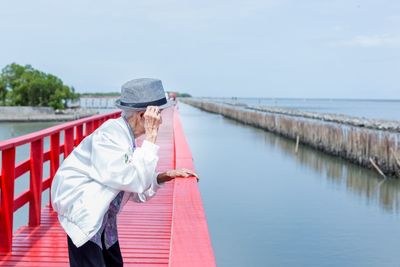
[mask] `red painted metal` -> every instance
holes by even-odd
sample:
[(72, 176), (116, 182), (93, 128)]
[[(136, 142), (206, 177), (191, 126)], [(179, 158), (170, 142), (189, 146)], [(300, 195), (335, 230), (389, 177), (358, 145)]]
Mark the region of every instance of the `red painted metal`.
[(32, 133), (22, 136), (10, 139), (4, 141), (0, 141), (0, 150), (4, 150), (11, 147), (16, 147), (36, 140), (42, 138), (49, 136), (54, 133), (60, 132), (66, 129), (80, 125), (85, 125), (86, 128), (88, 125), (91, 130), (89, 134), (94, 130), (92, 126), (93, 126), (93, 121), (99, 119), (104, 118), (108, 119), (111, 118), (115, 118), (119, 116), (121, 112), (113, 112), (113, 113), (97, 115), (62, 124)]
[[(99, 127), (100, 123), (110, 118), (114, 118), (119, 117), (120, 112), (115, 112), (105, 115), (98, 115), (59, 125), (30, 134), (0, 142), (0, 150), (2, 154), (2, 160), (0, 182), (1, 203), (0, 204), (0, 252), (9, 252), (12, 247), (12, 242), (13, 216), (14, 212), (29, 202), (29, 226), (38, 226), (41, 222), (41, 206), (42, 192), (50, 187), (52, 179), (59, 165), (60, 154), (64, 153), (64, 159), (83, 138), (83, 126), (91, 132), (94, 130), (93, 126)], [(28, 172), (30, 172), (29, 189), (18, 196), (14, 199), (14, 180)], [(30, 158), (21, 162), (16, 164), (15, 159), (16, 147), (30, 143)], [(43, 164), (50, 159), (50, 176), (43, 180)], [(50, 136), (50, 150), (45, 152), (43, 146), (44, 138)], [(64, 131), (64, 143), (60, 145), (60, 133)], [(74, 132), (76, 132), (76, 138), (74, 138)], [(97, 123), (93, 124), (94, 120)]]
[(83, 139), (83, 125), (80, 125), (76, 127), (76, 133), (75, 146), (79, 145), (79, 144)]
[(14, 212), (16, 211), (28, 202), (29, 202), (31, 198), (31, 194), (30, 190), (26, 190), (21, 194), (14, 200), (13, 210)]
[(14, 209), (13, 210), (14, 200), (14, 191), (15, 169), (15, 147), (9, 147), (2, 152), (2, 167), (1, 184), (0, 225), (0, 252), (11, 251), (12, 235), (13, 215)]
[(90, 122), (86, 124), (85, 133), (85, 137), (89, 135), (93, 132), (93, 121)]
[[(196, 178), (187, 179), (176, 179), (173, 200), (173, 209), (170, 259), (169, 266), (180, 267), (184, 267), (188, 266), (195, 267), (200, 267), (205, 266), (209, 267), (216, 266), (214, 257), (202, 202)], [(175, 168), (186, 168), (194, 170), (193, 158), (185, 137), (180, 120), (178, 110), (176, 110), (174, 116), (174, 136), (175, 158)]]
[(31, 143), (30, 152), (30, 191), (29, 214), (29, 226), (36, 226), (40, 224), (41, 205), (42, 187), (43, 160), (43, 138)]
[[(201, 199), (196, 180), (192, 179), (179, 179), (166, 183), (159, 191), (156, 197), (145, 203), (128, 202), (123, 209), (118, 218), (119, 239), (124, 260), (125, 266), (215, 266), (215, 263)], [(12, 252), (0, 254), (0, 266), (68, 266), (68, 253), (65, 233), (59, 224), (56, 215), (48, 205), (41, 212), (41, 221), (39, 226), (25, 226), (18, 229), (13, 238)], [(160, 147), (157, 171), (163, 171), (177, 167), (183, 167), (194, 168), (192, 157), (184, 136), (177, 112), (173, 108), (163, 111), (163, 122), (156, 142)], [(50, 176), (42, 182), (42, 191), (49, 187), (52, 178), (59, 165), (60, 154), (69, 150), (69, 145), (59, 143), (60, 131), (49, 131), (50, 141), (50, 150), (46, 152), (50, 161)], [(22, 205), (32, 198), (30, 189), (14, 201), (14, 211), (15, 204)], [(85, 126), (85, 136), (91, 132), (107, 118), (99, 119), (98, 123), (88, 122)], [(76, 135), (74, 141), (76, 145), (80, 137), (75, 129)], [(9, 243), (6, 252), (11, 250), (11, 241)], [(1, 177), (10, 176), (9, 172)], [(12, 232), (7, 232), (10, 239)], [(15, 160), (8, 160), (14, 164)], [(69, 129), (72, 127), (66, 127), (62, 129)], [(12, 197), (9, 202), (13, 202)]]
[(15, 179), (16, 179), (22, 175), (30, 170), (30, 163), (31, 163), (30, 159), (29, 159), (17, 164), (17, 165), (15, 169)]
[(60, 158), (60, 144), (59, 146), (60, 138), (60, 133), (58, 132), (53, 134), (52, 134), (50, 138), (50, 177), (54, 177), (55, 174), (59, 166)]
[(66, 158), (72, 151), (74, 147), (74, 128), (69, 128), (65, 130), (64, 143), (64, 157)]
[[(51, 184), (51, 181), (55, 174), (59, 166), (60, 161), (60, 157), (61, 151), (59, 143), (60, 143), (60, 132), (55, 132), (57, 133), (53, 133), (50, 137), (50, 152), (49, 150), (50, 158), (50, 179), (49, 183)], [(51, 199), (51, 192), (49, 189), (49, 199)], [(50, 204), (50, 206), (52, 210), (52, 206)]]

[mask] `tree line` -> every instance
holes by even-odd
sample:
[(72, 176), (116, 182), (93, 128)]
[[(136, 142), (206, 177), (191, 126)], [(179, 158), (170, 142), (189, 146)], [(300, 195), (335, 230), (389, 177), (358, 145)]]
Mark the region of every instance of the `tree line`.
[(79, 98), (79, 94), (75, 93), (75, 89), (64, 84), (62, 80), (54, 75), (43, 72), (33, 68), (31, 65), (27, 65), (23, 66), (15, 63), (11, 63), (3, 68), (0, 74), (0, 105), (7, 106), (49, 106), (55, 109), (64, 109), (68, 100), (74, 100)]

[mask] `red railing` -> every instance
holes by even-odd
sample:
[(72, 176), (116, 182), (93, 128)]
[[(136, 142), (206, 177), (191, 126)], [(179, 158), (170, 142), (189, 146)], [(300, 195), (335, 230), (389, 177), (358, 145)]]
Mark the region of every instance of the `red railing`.
[[(86, 136), (90, 134), (105, 121), (111, 118), (116, 118), (120, 116), (120, 112), (115, 112), (105, 115), (98, 115), (62, 124), (23, 136), (0, 142), (0, 149), (2, 156), (0, 183), (0, 252), (10, 252), (12, 247), (13, 225), (13, 213), (29, 202), (29, 226), (36, 226), (40, 225), (40, 221), (42, 196), (42, 192), (49, 188), (53, 178), (59, 166), (61, 153), (66, 158), (72, 151)], [(21, 176), (29, 172), (30, 176), (29, 188), (14, 199), (14, 185), (16, 180)], [(30, 158), (16, 164), (16, 148), (30, 143)], [(43, 164), (50, 160), (50, 175), (43, 180)], [(50, 149), (44, 152), (44, 138), (50, 137)], [(60, 133), (64, 132), (64, 142), (60, 145)]]

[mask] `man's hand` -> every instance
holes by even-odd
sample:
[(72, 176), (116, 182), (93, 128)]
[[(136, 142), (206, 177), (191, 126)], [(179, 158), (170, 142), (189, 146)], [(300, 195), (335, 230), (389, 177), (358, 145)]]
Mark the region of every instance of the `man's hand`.
[(145, 139), (150, 142), (155, 143), (157, 138), (159, 126), (161, 123), (161, 113), (160, 109), (156, 106), (148, 106), (145, 113), (144, 112), (144, 117)]
[(194, 172), (188, 169), (182, 168), (181, 169), (171, 170), (159, 174), (157, 178), (158, 183), (168, 182), (169, 181), (179, 177), (184, 178), (192, 177), (196, 177), (197, 181), (199, 181), (199, 176)]

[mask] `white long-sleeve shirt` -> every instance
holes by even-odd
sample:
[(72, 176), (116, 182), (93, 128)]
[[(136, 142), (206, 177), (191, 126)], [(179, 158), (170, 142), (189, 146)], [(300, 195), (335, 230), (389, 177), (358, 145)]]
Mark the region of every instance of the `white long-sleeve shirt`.
[(111, 202), (120, 191), (125, 191), (123, 204), (128, 198), (134, 201), (143, 202), (154, 196), (159, 187), (157, 180), (156, 167), (158, 160), (157, 154), (159, 147), (151, 142), (144, 141), (141, 147), (132, 150), (132, 139), (129, 127), (122, 118), (117, 119), (110, 119), (82, 141), (64, 161), (55, 175), (51, 188), (51, 202), (54, 209), (58, 214), (59, 220), (63, 228), (77, 247), (81, 246), (93, 237), (101, 227), (102, 220)]

